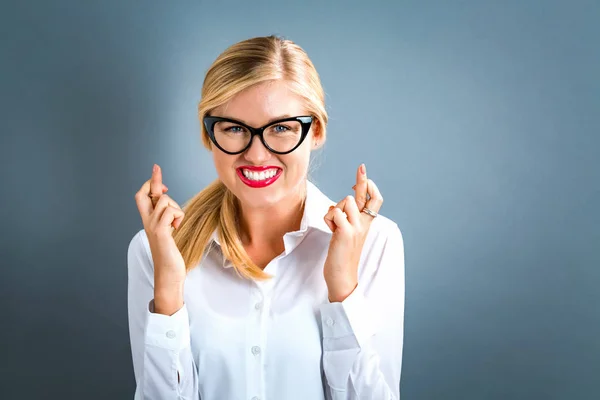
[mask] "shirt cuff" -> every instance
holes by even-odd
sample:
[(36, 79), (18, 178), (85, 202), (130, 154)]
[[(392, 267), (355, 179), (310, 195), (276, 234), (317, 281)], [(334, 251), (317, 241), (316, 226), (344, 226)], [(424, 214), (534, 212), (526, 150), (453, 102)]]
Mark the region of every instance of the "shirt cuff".
[(321, 316), (323, 331), (324, 347), (328, 350), (342, 350), (356, 347), (363, 348), (366, 344), (371, 336), (375, 334), (374, 322), (368, 301), (365, 297), (359, 284), (351, 294), (343, 302), (325, 303), (320, 306)]
[(145, 339), (145, 344), (159, 347), (175, 351), (180, 351), (190, 345), (189, 318), (186, 303), (176, 312), (170, 316), (158, 313), (154, 313), (154, 300), (152, 299), (149, 304), (147, 314), (147, 319)]

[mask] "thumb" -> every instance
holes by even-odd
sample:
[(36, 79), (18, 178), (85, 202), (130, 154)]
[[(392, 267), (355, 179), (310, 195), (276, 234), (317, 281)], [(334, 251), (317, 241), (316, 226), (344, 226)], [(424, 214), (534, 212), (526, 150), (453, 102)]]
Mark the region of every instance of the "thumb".
[(173, 206), (168, 206), (164, 211), (160, 219), (159, 225), (162, 226), (174, 227), (176, 228), (180, 225), (176, 225), (182, 220), (184, 216), (184, 212), (180, 209)]
[(183, 220), (185, 215), (184, 211), (180, 210), (177, 211), (179, 212), (174, 213), (174, 218), (175, 216), (172, 226), (176, 229), (178, 229), (180, 226)]
[(332, 211), (335, 207), (336, 206), (331, 206), (330, 205), (329, 210), (324, 217), (324, 220), (332, 232), (335, 232), (336, 228), (336, 226), (333, 220), (333, 215)]

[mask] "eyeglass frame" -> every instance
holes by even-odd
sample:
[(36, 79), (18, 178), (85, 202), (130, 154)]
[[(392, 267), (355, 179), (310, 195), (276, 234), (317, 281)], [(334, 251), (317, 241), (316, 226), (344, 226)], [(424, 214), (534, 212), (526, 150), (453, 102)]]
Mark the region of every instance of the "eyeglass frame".
[[(203, 119), (204, 125), (208, 133), (209, 137), (215, 146), (225, 153), (231, 155), (241, 154), (251, 147), (255, 135), (258, 135), (262, 144), (270, 151), (276, 154), (281, 155), (289, 154), (298, 148), (304, 141), (309, 131), (313, 121), (313, 116), (309, 115), (301, 116), (289, 117), (273, 121), (259, 128), (255, 128), (234, 119), (224, 117), (212, 116), (205, 116)], [(291, 150), (283, 152), (276, 151), (269, 146), (265, 141), (263, 135), (264, 130), (268, 127), (285, 121), (295, 121), (300, 122), (302, 129), (301, 137), (299, 141)], [(246, 128), (250, 131), (251, 136), (248, 144), (242, 150), (235, 152), (230, 152), (219, 145), (214, 134), (214, 125), (218, 122), (231, 122)]]

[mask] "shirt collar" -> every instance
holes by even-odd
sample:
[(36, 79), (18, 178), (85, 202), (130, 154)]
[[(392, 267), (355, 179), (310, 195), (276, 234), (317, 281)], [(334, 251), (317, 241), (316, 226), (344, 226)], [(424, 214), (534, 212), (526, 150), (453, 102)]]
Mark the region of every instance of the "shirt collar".
[[(307, 192), (302, 220), (299, 231), (289, 233), (296, 237), (302, 237), (312, 229), (317, 230), (331, 235), (331, 231), (324, 220), (324, 216), (328, 212), (329, 206), (337, 204), (327, 196), (311, 181), (307, 180)], [(209, 246), (213, 240), (220, 247), (218, 235), (218, 228), (212, 234)], [(223, 268), (232, 267), (232, 263), (223, 257)], [(287, 244), (286, 251), (287, 253)]]
[(307, 194), (303, 217), (301, 221), (301, 226), (299, 232), (303, 233), (312, 228), (331, 234), (331, 231), (323, 219), (328, 210), (329, 206), (337, 204), (329, 198), (313, 183), (307, 180)]

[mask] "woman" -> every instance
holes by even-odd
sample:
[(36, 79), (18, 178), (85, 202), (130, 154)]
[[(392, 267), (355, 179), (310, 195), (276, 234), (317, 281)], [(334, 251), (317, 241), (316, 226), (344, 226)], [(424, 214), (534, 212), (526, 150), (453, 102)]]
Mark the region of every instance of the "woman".
[(211, 152), (219, 178), (181, 208), (167, 193), (158, 165), (134, 197), (144, 226), (131, 240), (128, 250), (128, 304), (130, 336), (138, 399), (266, 400), (369, 399), (398, 399), (402, 356), (404, 301), (404, 259), (402, 235), (394, 222), (378, 214), (383, 200), (374, 182), (367, 178), (364, 164), (357, 169), (355, 195), (334, 203), (306, 178), (311, 151), (322, 146), (326, 138), (327, 115), (324, 104), (324, 93), (316, 70), (304, 51), (291, 41), (272, 36), (249, 39), (227, 48), (206, 72), (199, 109), (203, 143)]

